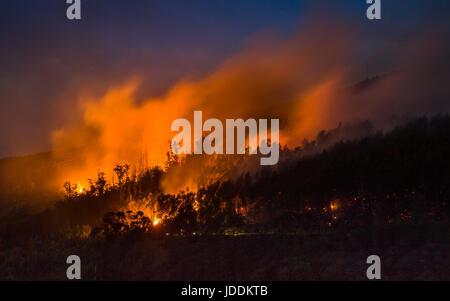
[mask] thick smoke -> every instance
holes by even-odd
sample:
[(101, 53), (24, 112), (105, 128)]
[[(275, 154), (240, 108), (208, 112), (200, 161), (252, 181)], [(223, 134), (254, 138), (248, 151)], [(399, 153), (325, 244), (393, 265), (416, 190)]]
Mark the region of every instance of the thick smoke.
[[(255, 39), (240, 53), (232, 56), (217, 67), (213, 72), (201, 79), (185, 79), (177, 83), (164, 96), (137, 102), (135, 95), (141, 82), (136, 78), (120, 86), (114, 86), (100, 99), (80, 99), (85, 112), (81, 122), (69, 125), (53, 133), (53, 154), (60, 160), (71, 160), (64, 177), (73, 182), (82, 182), (94, 177), (99, 170), (107, 172), (112, 170), (115, 164), (131, 164), (137, 168), (162, 164), (169, 147), (169, 141), (175, 134), (170, 131), (171, 122), (178, 118), (193, 119), (193, 110), (202, 110), (205, 118), (244, 118), (279, 118), (281, 126), (280, 143), (292, 147), (299, 146), (304, 138), (312, 139), (320, 130), (335, 128), (340, 123), (348, 124), (369, 120), (379, 128), (388, 128), (403, 118), (421, 114), (431, 114), (448, 111), (449, 90), (447, 82), (449, 78), (448, 41), (437, 32), (410, 40), (399, 56), (393, 59), (394, 63), (384, 76), (361, 83), (358, 87), (349, 88), (350, 68), (360, 48), (360, 36), (348, 25), (314, 23), (304, 27), (292, 37), (286, 40), (279, 40), (273, 37), (261, 36)], [(190, 166), (189, 170), (176, 172), (176, 177), (185, 179), (182, 184), (171, 185), (174, 179), (166, 181), (166, 190), (171, 191), (195, 184), (199, 169)], [(197, 160), (199, 167), (205, 161)]]

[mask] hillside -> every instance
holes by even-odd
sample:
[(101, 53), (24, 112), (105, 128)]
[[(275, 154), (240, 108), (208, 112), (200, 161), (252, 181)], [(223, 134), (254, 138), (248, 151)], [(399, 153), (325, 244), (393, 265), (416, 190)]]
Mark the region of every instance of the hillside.
[[(37, 214), (19, 206), (0, 219), (0, 241), (3, 250), (0, 257), (0, 279), (51, 279), (64, 279), (63, 265), (57, 264), (69, 251), (89, 259), (84, 268), (84, 279), (189, 280), (269, 280), (363, 280), (364, 259), (367, 254), (380, 254), (385, 262), (384, 279), (448, 280), (449, 213), (450, 181), (450, 116), (437, 116), (431, 119), (419, 118), (385, 133), (375, 132), (363, 138), (342, 141), (323, 149), (335, 132), (322, 132), (316, 140), (294, 150), (283, 149), (281, 166), (263, 168), (251, 174), (247, 173), (237, 178), (215, 182), (195, 191), (182, 191), (175, 195), (162, 193), (161, 180), (170, 169), (186, 163), (171, 156), (165, 170), (155, 167), (138, 176), (130, 175), (125, 165), (115, 169), (122, 180), (111, 186), (100, 175), (87, 192), (79, 193), (68, 188), (64, 199), (51, 208)], [(25, 251), (32, 255), (33, 261), (21, 256)], [(123, 262), (115, 266), (110, 262)]]

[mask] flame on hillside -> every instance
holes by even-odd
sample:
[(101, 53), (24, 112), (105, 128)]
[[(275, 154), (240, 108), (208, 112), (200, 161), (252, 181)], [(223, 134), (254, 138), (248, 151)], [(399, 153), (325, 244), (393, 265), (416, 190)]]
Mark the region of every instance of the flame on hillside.
[[(225, 61), (207, 76), (199, 79), (185, 79), (175, 84), (166, 94), (160, 97), (137, 101), (136, 94), (140, 87), (140, 80), (133, 79), (122, 85), (112, 86), (101, 99), (80, 98), (80, 104), (84, 109), (82, 120), (53, 132), (53, 156), (61, 161), (68, 162), (58, 182), (85, 183), (87, 179), (94, 179), (99, 171), (105, 172), (107, 181), (115, 182), (113, 168), (118, 164), (131, 164), (133, 173), (155, 165), (163, 166), (169, 149), (169, 142), (175, 134), (170, 130), (172, 121), (178, 118), (191, 119), (194, 110), (203, 110), (204, 119), (213, 118), (221, 119), (280, 118), (280, 145), (292, 147), (299, 146), (305, 138), (312, 139), (320, 130), (334, 128), (341, 122), (357, 122), (367, 120), (381, 120), (389, 114), (404, 114), (413, 113), (423, 106), (427, 93), (415, 91), (418, 81), (424, 87), (428, 83), (422, 73), (430, 70), (424, 58), (432, 55), (438, 48), (429, 40), (425, 49), (416, 45), (422, 44), (423, 40), (412, 43), (399, 62), (399, 68), (408, 67), (413, 60), (417, 71), (392, 77), (379, 83), (375, 89), (370, 89), (355, 96), (342, 90), (348, 83), (348, 67), (351, 63), (353, 54), (357, 51), (358, 37), (350, 27), (333, 24), (310, 24), (286, 41), (275, 41), (269, 38), (262, 38), (251, 43), (244, 50)], [(208, 159), (203, 158), (189, 162), (189, 167), (169, 172), (162, 184), (165, 191), (172, 192), (188, 188), (195, 189), (205, 172), (202, 167), (208, 164)], [(224, 174), (223, 169), (214, 174), (211, 168), (209, 175), (213, 178), (221, 178)]]

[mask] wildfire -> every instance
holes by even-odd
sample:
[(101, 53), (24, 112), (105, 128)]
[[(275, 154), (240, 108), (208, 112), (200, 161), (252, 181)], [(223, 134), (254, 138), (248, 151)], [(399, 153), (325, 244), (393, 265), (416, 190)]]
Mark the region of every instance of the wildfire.
[[(127, 163), (139, 170), (146, 167), (164, 166), (169, 141), (176, 135), (170, 128), (174, 120), (187, 118), (191, 122), (193, 110), (202, 110), (205, 121), (216, 116), (222, 123), (227, 119), (283, 119), (296, 126), (280, 128), (280, 145), (299, 146), (304, 138), (313, 139), (319, 130), (336, 127), (336, 110), (331, 110), (328, 104), (340, 84), (341, 74), (328, 66), (342, 60), (341, 54), (347, 55), (348, 43), (336, 43), (343, 40), (340, 29), (324, 32), (323, 36), (344, 48), (331, 51), (313, 39), (314, 44), (307, 40), (308, 35), (315, 37), (317, 33), (306, 30), (278, 45), (270, 44), (267, 50), (260, 51), (252, 47), (244, 48), (242, 52), (232, 56), (202, 77), (187, 78), (174, 83), (164, 94), (157, 97), (139, 94), (144, 81), (133, 77), (118, 85), (111, 85), (103, 95), (90, 95), (90, 89), (80, 92), (79, 106), (82, 112), (80, 118), (52, 131), (52, 153), (57, 159), (68, 163), (61, 181), (95, 178), (99, 170), (105, 173), (105, 179), (111, 179), (114, 175), (112, 171), (117, 164)], [(196, 167), (168, 174), (161, 185), (164, 192), (174, 194), (189, 187), (195, 189), (206, 175), (199, 167), (205, 164), (200, 160), (195, 160)], [(282, 95), (283, 105), (279, 106), (277, 100)], [(277, 111), (273, 112), (273, 105), (277, 105)]]
[(153, 223), (154, 226), (158, 225), (160, 222), (160, 218), (159, 220), (158, 218), (154, 220)]

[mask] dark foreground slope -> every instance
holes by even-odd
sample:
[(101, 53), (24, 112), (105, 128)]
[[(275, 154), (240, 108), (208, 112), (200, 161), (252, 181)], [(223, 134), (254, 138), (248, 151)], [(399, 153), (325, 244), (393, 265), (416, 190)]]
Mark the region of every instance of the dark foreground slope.
[(366, 280), (367, 256), (375, 254), (381, 257), (383, 280), (449, 280), (450, 263), (449, 256), (450, 249), (448, 229), (448, 225), (425, 226), (409, 226), (382, 228), (375, 237), (369, 232), (356, 230), (349, 233), (332, 233), (317, 235), (297, 234), (285, 235), (277, 234), (228, 236), (218, 235), (162, 237), (158, 238), (148, 234), (139, 236), (130, 235), (112, 240), (101, 241), (95, 240), (48, 240), (29, 239), (20, 247), (2, 251), (0, 258), (0, 275), (2, 280), (66, 280), (66, 257), (73, 254), (80, 256), (82, 263), (82, 279), (87, 280)]

